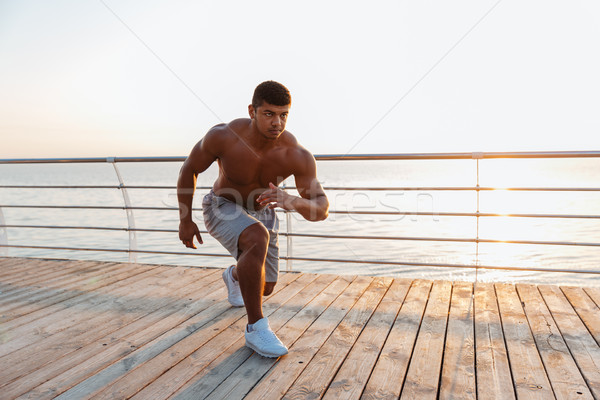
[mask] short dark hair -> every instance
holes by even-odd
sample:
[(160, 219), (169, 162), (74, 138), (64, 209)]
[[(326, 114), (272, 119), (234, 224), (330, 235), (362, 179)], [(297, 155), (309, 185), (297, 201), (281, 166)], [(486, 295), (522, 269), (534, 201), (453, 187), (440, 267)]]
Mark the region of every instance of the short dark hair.
[(283, 84), (270, 80), (261, 83), (256, 88), (252, 100), (252, 105), (255, 109), (261, 106), (265, 102), (278, 106), (285, 106), (291, 104), (291, 96), (289, 91)]

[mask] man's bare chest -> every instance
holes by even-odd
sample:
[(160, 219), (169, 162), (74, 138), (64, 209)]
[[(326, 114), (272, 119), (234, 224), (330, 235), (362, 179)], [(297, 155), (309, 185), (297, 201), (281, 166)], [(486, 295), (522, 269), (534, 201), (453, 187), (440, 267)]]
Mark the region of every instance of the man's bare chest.
[(277, 184), (292, 174), (291, 168), (286, 162), (278, 157), (244, 158), (227, 157), (219, 161), (221, 172), (232, 184), (244, 186), (253, 186), (268, 187), (269, 182)]

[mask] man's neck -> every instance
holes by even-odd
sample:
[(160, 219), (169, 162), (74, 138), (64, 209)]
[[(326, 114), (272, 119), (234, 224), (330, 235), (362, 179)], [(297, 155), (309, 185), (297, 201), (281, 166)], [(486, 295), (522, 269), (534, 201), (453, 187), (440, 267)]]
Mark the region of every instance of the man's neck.
[(249, 144), (253, 149), (261, 152), (273, 148), (277, 143), (279, 139), (268, 139), (261, 134), (255, 124), (254, 120), (250, 120), (249, 128), (248, 133), (249, 131), (248, 140), (247, 138)]

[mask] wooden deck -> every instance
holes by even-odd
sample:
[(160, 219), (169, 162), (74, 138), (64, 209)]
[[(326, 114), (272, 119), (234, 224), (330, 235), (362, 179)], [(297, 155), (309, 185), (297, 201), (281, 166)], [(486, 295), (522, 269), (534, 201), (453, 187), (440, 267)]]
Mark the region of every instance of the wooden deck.
[(244, 346), (245, 311), (228, 305), (220, 270), (197, 268), (81, 261), (57, 261), (0, 257), (0, 399), (24, 398), (95, 399), (234, 399), (238, 398), (291, 399), (400, 398), (407, 399), (600, 399), (600, 289), (569, 287), (456, 282), (283, 273), (274, 293), (265, 301), (264, 310), (274, 330), (291, 351), (278, 360), (260, 357)]

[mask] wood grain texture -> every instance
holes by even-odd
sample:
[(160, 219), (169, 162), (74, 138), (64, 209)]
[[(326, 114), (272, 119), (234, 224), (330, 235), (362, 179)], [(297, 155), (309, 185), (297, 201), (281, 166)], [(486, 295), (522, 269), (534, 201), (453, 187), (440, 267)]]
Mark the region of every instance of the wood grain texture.
[[(68, 330), (56, 335), (36, 345), (31, 346), (16, 353), (20, 358), (19, 365), (28, 368), (28, 373), (1, 389), (5, 393), (17, 396), (25, 393), (43, 384), (47, 385), (51, 383), (54, 378), (72, 368), (76, 368), (80, 373), (83, 369), (80, 363), (108, 348), (118, 341), (136, 332), (147, 328), (163, 320), (168, 320), (175, 313), (181, 314), (183, 310), (199, 310), (200, 304), (204, 304), (205, 309), (210, 303), (205, 301), (197, 290), (199, 285), (209, 288), (214, 285), (215, 278), (220, 278), (220, 274), (216, 277), (213, 271), (206, 272), (199, 270), (194, 270), (197, 279), (190, 279), (186, 282), (178, 279), (180, 287), (164, 283), (165, 295), (161, 302), (157, 300), (150, 302), (150, 307), (145, 313), (139, 314), (121, 312), (119, 316), (112, 316), (113, 320), (100, 325), (93, 326), (89, 329), (80, 331)], [(136, 346), (130, 343), (123, 351), (132, 351)], [(159, 293), (152, 288), (154, 297)], [(178, 296), (173, 296), (175, 289)], [(105, 314), (101, 313), (98, 317)]]
[[(247, 321), (243, 319), (225, 331), (216, 336), (200, 348), (191, 354), (136, 394), (132, 399), (166, 398), (170, 396), (188, 381), (209, 365), (211, 361), (223, 354), (226, 350), (235, 345), (243, 347), (244, 332)], [(278, 306), (272, 306), (267, 302), (263, 308), (264, 315), (268, 318), (272, 330), (276, 332), (291, 318), (326, 287), (335, 278), (331, 276), (319, 276), (312, 274), (304, 274), (287, 287), (288, 295), (288, 300)]]
[(532, 285), (518, 284), (517, 289), (522, 302), (531, 330), (554, 392), (557, 399), (571, 399), (575, 398), (588, 399), (594, 399), (574, 361), (557, 327), (536, 286)]
[[(97, 316), (101, 319), (111, 319), (111, 308), (121, 303), (121, 310), (124, 303), (131, 302), (127, 306), (130, 312), (134, 313), (137, 308), (150, 300), (145, 296), (151, 293), (153, 276), (148, 276), (144, 279), (132, 279), (127, 286), (120, 287), (120, 292), (113, 296), (109, 295), (105, 296), (98, 294), (87, 297), (87, 304), (89, 308), (83, 312), (75, 313), (70, 309), (48, 314), (27, 324), (12, 329), (13, 338), (0, 346), (0, 357), (13, 352), (37, 342), (45, 340), (51, 336), (72, 327), (80, 329), (81, 324)], [(177, 268), (163, 270), (164, 279), (175, 278), (178, 272), (185, 272), (184, 267)], [(90, 326), (83, 326), (86, 331)], [(103, 315), (97, 314), (107, 311)]]
[(325, 393), (323, 399), (358, 399), (361, 395), (380, 353), (405, 298), (411, 283), (409, 280), (396, 279), (392, 284), (343, 363)]
[(315, 355), (302, 373), (282, 398), (289, 399), (320, 398), (324, 394), (339, 368), (382, 299), (392, 282), (392, 278), (376, 278), (365, 292)]
[[(248, 393), (278, 361), (274, 359), (259, 356), (246, 348), (248, 355), (237, 368), (233, 368), (237, 357), (241, 356), (242, 350), (232, 354), (224, 354), (211, 363), (211, 370), (209, 374), (196, 376), (193, 383), (179, 391), (174, 398), (179, 400), (204, 398), (213, 399), (241, 399)], [(306, 330), (337, 298), (356, 277), (343, 276), (338, 277), (317, 296), (281, 328), (277, 333), (278, 337), (291, 348)]]
[(539, 289), (568, 348), (588, 386), (595, 398), (600, 398), (600, 348), (581, 321), (571, 305), (557, 286), (540, 285)]
[[(82, 300), (87, 303), (87, 296), (93, 296), (96, 290), (101, 291), (102, 287), (106, 286), (104, 279), (104, 275), (100, 275), (88, 276), (81, 278), (77, 281), (69, 283), (57, 283), (58, 286), (40, 286), (36, 288), (30, 288), (30, 292), (19, 299), (10, 302), (9, 306), (1, 307), (0, 315), (3, 321), (10, 321), (40, 311), (39, 315), (47, 315), (46, 310), (53, 305), (59, 306), (63, 302), (70, 299)], [(145, 266), (134, 266), (127, 276), (131, 277), (138, 275), (132, 282), (137, 282), (143, 277), (157, 273), (159, 271), (154, 267), (149, 268)], [(127, 278), (115, 279), (109, 272), (108, 285), (118, 282)]]
[(547, 375), (526, 317), (519, 297), (514, 286), (509, 284), (495, 284), (496, 292), (503, 329), (516, 393), (518, 399), (551, 399), (555, 398)]
[(228, 304), (220, 270), (171, 266), (9, 258), (0, 258), (0, 379), (0, 397), (12, 399), (132, 398), (137, 399), (204, 399), (359, 398), (369, 399), (426, 398), (505, 399), (600, 398), (600, 289), (590, 288), (477, 283), (472, 290), (471, 283), (283, 273), (274, 293), (265, 301), (265, 314), (279, 337), (290, 347), (290, 353), (278, 359), (261, 358), (244, 346), (245, 311)]
[(104, 288), (109, 291), (113, 291), (128, 284), (127, 279), (133, 278), (138, 280), (145, 275), (139, 274), (149, 273), (149, 269), (133, 266), (126, 268), (122, 266), (117, 269), (109, 269), (101, 274), (71, 287), (69, 291), (63, 295), (53, 297), (52, 302), (36, 303), (37, 309), (30, 309), (26, 312), (20, 309), (13, 310), (3, 314), (0, 318), (5, 328), (11, 330), (51, 314), (67, 309), (75, 307), (87, 308), (100, 293), (107, 293)]
[(290, 348), (290, 353), (284, 357), (280, 358), (278, 363), (259, 381), (248, 394), (245, 399), (263, 399), (267, 400), (282, 398), (296, 379), (301, 373), (333, 331), (342, 320), (371, 283), (374, 278), (366, 277), (358, 277), (348, 287), (314, 322), (298, 341)]
[(405, 399), (437, 399), (442, 362), (444, 343), (452, 286), (450, 282), (436, 281), (433, 285), (421, 325), (400, 398)]
[(578, 315), (594, 338), (597, 344), (600, 345), (600, 308), (588, 295), (583, 288), (575, 287), (562, 287), (561, 289), (577, 313)]
[[(172, 340), (184, 335), (186, 330), (198, 329), (230, 308), (220, 300), (226, 296), (226, 292), (221, 281), (212, 283), (202, 288), (207, 290), (207, 296), (197, 289), (194, 294), (188, 294), (190, 301), (178, 310), (167, 307), (159, 309), (145, 317), (125, 326), (114, 332), (72, 353), (53, 362), (51, 366), (59, 371), (57, 375), (23, 395), (24, 398), (51, 398), (98, 374), (110, 373), (112, 368), (118, 368), (117, 364), (121, 360), (129, 364), (141, 359), (147, 355), (151, 356), (154, 351), (158, 352)], [(137, 351), (136, 358), (127, 358)]]
[[(35, 299), (47, 297), (64, 288), (74, 281), (81, 280), (88, 276), (98, 272), (95, 268), (87, 268), (96, 265), (95, 263), (71, 262), (62, 268), (55, 265), (50, 269), (40, 272), (35, 271), (31, 272), (23, 273), (22, 272), (15, 276), (2, 278), (2, 283), (6, 285), (0, 297), (0, 310), (5, 312), (7, 304), (12, 306)], [(51, 287), (54, 291), (49, 290)]]
[(397, 399), (400, 394), (413, 349), (432, 285), (431, 281), (418, 280), (413, 282), (397, 316), (393, 326), (372, 372), (361, 398), (366, 399)]
[[(63, 394), (68, 399), (76, 390), (78, 397), (100, 399), (128, 398), (136, 393), (166, 371), (219, 334), (237, 323), (243, 325), (246, 320), (244, 307), (229, 307), (226, 312), (221, 314), (216, 318), (210, 319), (199, 328), (192, 331), (178, 331), (176, 335), (172, 335), (163, 342), (158, 349), (152, 349), (153, 345), (142, 349), (139, 353), (119, 362), (117, 368), (106, 374), (99, 374), (94, 376), (94, 380), (75, 387), (73, 392), (69, 391)], [(294, 285), (282, 285), (278, 290), (269, 300), (276, 306), (286, 301), (297, 292), (298, 287)], [(291, 279), (300, 279), (303, 275), (295, 275)], [(244, 332), (238, 326), (237, 333)], [(284, 278), (290, 278), (287, 273)]]
[(473, 284), (464, 282), (455, 282), (453, 285), (450, 309), (448, 320), (445, 345), (439, 399), (476, 399), (475, 367), (475, 348), (473, 305)]
[(474, 301), (475, 315), (476, 360), (477, 382), (477, 399), (482, 400), (490, 400), (494, 399), (511, 400), (516, 399), (515, 395), (504, 338), (494, 286), (489, 283), (476, 283), (475, 288)]

